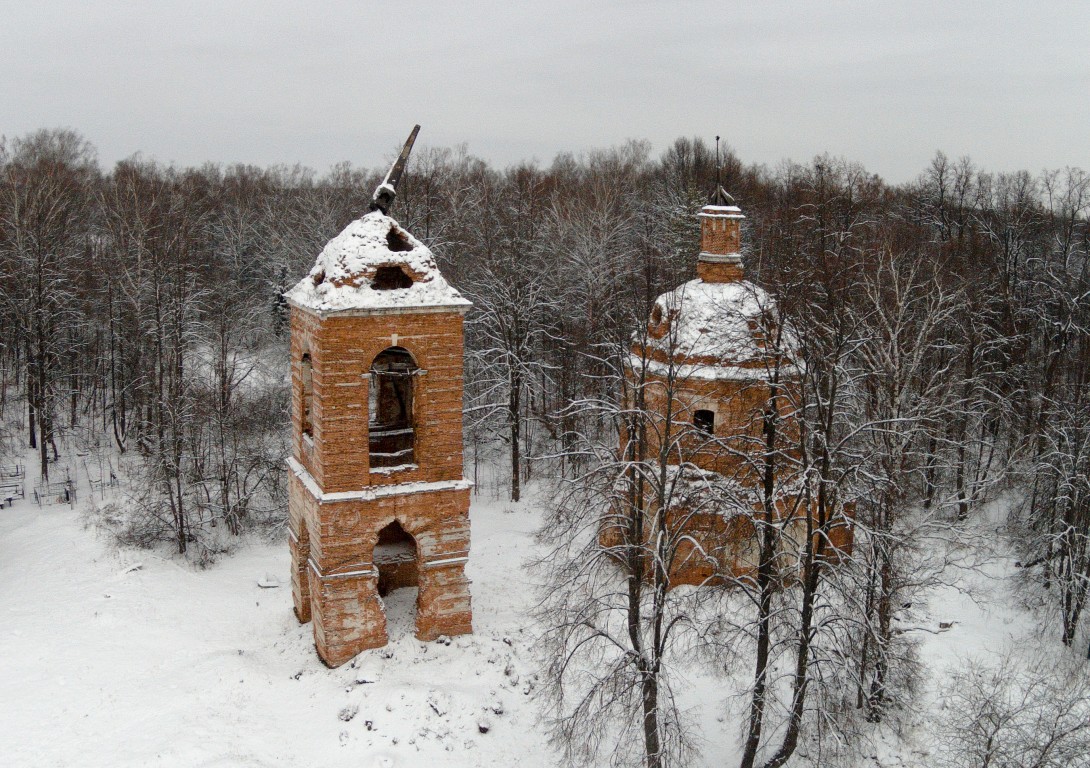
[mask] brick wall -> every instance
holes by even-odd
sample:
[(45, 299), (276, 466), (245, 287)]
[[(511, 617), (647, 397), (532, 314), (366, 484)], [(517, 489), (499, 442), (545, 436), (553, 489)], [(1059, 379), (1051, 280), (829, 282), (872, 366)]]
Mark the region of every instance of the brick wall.
[[(289, 544), (291, 555), (294, 611), (301, 622), (312, 621), (317, 653), (330, 667), (340, 665), (365, 649), (386, 645), (387, 635), (374, 552), (380, 530), (396, 520), (412, 540), (415, 561), (384, 569), (384, 588), (418, 585), (416, 636), (423, 640), (472, 632), (471, 596), (464, 568), (470, 547), (469, 490), (464, 482), (452, 488), (448, 481), (462, 481), (463, 313), (442, 311), (320, 315), (298, 307), (291, 307), (291, 335), (293, 456), (301, 466), (289, 479)], [(412, 417), (415, 433), (413, 462), (409, 467), (371, 471), (368, 428), (369, 373), (373, 359), (390, 346), (404, 347), (413, 356), (419, 372), (413, 375)], [(303, 435), (303, 354), (309, 355), (312, 375), (311, 436)], [(359, 498), (329, 498), (330, 494), (355, 494)]]
[[(673, 400), (671, 434), (680, 440), (680, 454), (675, 450), (670, 462), (686, 461), (757, 491), (761, 488), (765, 439), (763, 435), (763, 413), (770, 395), (768, 384), (758, 380), (748, 381), (731, 379), (713, 380), (694, 377), (672, 381), (647, 373), (646, 407), (665, 419), (667, 400)], [(671, 572), (671, 586), (721, 583), (754, 573), (758, 563), (758, 541), (752, 517), (761, 514), (761, 509), (693, 512), (680, 504), (669, 512), (666, 525), (677, 534), (683, 529), (694, 541), (680, 543)], [(779, 482), (789, 481), (797, 451), (792, 448), (798, 438), (799, 423), (794, 413), (800, 383), (789, 378), (780, 384), (776, 402), (781, 414)], [(816, 515), (816, 509), (794, 511), (797, 499), (786, 498), (777, 503), (776, 520), (792, 514), (796, 517), (787, 524), (785, 540), (789, 556), (796, 556), (806, 537), (806, 515)], [(832, 561), (851, 551), (852, 529), (849, 524), (839, 523), (828, 528), (828, 542), (833, 549), (825, 555)], [(691, 426), (696, 410), (710, 410), (715, 414), (713, 439)], [(605, 546), (615, 546), (621, 542), (622, 531), (605, 523), (599, 537)], [(648, 456), (658, 453), (661, 425), (648, 431)], [(845, 511), (850, 520), (853, 510)]]
[[(649, 372), (646, 377), (649, 384), (645, 396), (649, 410), (665, 415), (667, 397), (674, 399), (672, 433), (675, 437), (683, 430), (686, 436), (681, 444), (687, 460), (701, 468), (750, 483), (759, 483), (755, 473), (764, 449), (763, 416), (770, 394), (768, 384), (760, 381), (724, 380), (708, 380), (694, 377), (670, 381)], [(787, 380), (780, 385), (777, 403), (781, 416), (779, 448), (786, 449), (798, 437), (798, 422), (794, 415), (794, 403), (798, 393), (798, 381)], [(691, 426), (696, 410), (711, 410), (714, 414), (714, 442)], [(653, 453), (659, 449), (657, 433), (649, 433), (649, 450)]]
[(725, 283), (741, 281), (745, 276), (743, 267), (741, 263), (729, 263), (698, 260), (697, 265), (697, 276), (706, 283)]
[[(385, 314), (362, 316), (331, 316), (322, 321), (315, 314), (294, 306), (291, 313), (294, 456), (305, 466), (325, 493), (355, 490), (372, 485), (461, 479), (463, 470), (462, 435), (463, 322), (460, 312)], [(367, 419), (370, 365), (376, 356), (391, 345), (406, 348), (424, 373), (414, 378), (415, 465), (419, 468), (388, 473), (369, 472)], [(313, 448), (307, 445), (302, 434), (302, 355), (310, 352), (314, 390), (312, 410)]]
[(701, 218), (701, 250), (708, 253), (717, 254), (737, 253), (740, 249), (740, 219), (710, 216)]
[(300, 621), (313, 620), (316, 645), (320, 656), (330, 666), (340, 665), (365, 649), (386, 645), (385, 621), (378, 592), (378, 569), (372, 559), (379, 532), (396, 519), (413, 540), (417, 555), (415, 566), (418, 588), (416, 636), (423, 640), (471, 632), (471, 600), (464, 568), (470, 545), (469, 492), (467, 488), (391, 494), (372, 499), (320, 502), (294, 472), (289, 482), (291, 544), (293, 552), (293, 596)]

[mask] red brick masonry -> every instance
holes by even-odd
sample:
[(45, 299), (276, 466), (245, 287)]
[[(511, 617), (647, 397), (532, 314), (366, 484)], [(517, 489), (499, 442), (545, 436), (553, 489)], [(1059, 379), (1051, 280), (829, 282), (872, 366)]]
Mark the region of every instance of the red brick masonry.
[[(464, 568), (470, 549), (469, 483), (462, 478), (462, 310), (426, 307), (379, 311), (356, 310), (325, 315), (294, 305), (291, 312), (293, 457), (290, 461), (289, 522), (294, 608), (300, 622), (312, 621), (318, 654), (330, 667), (345, 663), (361, 651), (387, 644), (386, 619), (379, 591), (381, 568), (386, 589), (417, 583), (416, 636), (423, 640), (472, 632), (470, 591)], [(406, 349), (416, 362), (412, 404), (415, 437), (412, 463), (399, 468), (370, 469), (368, 439), (369, 372), (373, 359), (390, 346)], [(415, 562), (376, 562), (375, 547), (380, 531), (395, 520), (410, 538), (407, 551), (415, 554)], [(312, 369), (311, 435), (303, 435), (303, 355), (308, 354)]]

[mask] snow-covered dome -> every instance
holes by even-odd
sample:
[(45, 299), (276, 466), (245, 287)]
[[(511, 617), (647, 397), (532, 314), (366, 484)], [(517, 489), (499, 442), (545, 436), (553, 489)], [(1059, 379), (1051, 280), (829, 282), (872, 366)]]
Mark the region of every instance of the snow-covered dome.
[(684, 375), (700, 378), (752, 378), (771, 359), (765, 343), (765, 333), (776, 317), (774, 302), (766, 291), (749, 281), (709, 282), (697, 278), (659, 296), (652, 309), (648, 330), (648, 341), (653, 357), (663, 362), (670, 357), (685, 367)]
[(472, 304), (443, 278), (429, 249), (400, 226), (395, 220), (379, 211), (373, 211), (351, 223), (324, 247), (309, 274), (284, 295), (293, 304), (321, 312), (334, 312), (358, 309), (390, 309), (420, 307), (467, 307)]

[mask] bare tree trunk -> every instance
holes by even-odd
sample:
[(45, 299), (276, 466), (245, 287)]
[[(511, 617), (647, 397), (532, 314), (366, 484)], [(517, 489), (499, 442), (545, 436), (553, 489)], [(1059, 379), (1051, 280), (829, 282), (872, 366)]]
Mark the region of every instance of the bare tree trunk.
[(511, 501), (516, 502), (520, 501), (521, 471), (521, 446), (520, 442), (521, 426), (521, 400), (522, 378), (521, 373), (516, 362), (510, 369), (509, 385), (508, 416), (510, 440), (511, 481), (510, 490)]
[(757, 576), (757, 586), (759, 593), (755, 671), (748, 728), (740, 768), (752, 768), (761, 739), (766, 701), (768, 669), (770, 657), (772, 599), (776, 584), (776, 559), (778, 547), (779, 530), (775, 518), (775, 498), (778, 413), (778, 385), (772, 382), (763, 421), (765, 444), (762, 472), (762, 505), (761, 552)]

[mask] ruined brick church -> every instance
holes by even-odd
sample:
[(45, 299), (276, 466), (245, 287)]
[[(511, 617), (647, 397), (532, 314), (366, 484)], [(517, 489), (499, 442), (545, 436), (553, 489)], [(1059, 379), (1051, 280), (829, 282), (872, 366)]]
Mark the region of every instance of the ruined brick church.
[[(774, 381), (784, 437), (797, 437), (799, 425), (795, 412), (802, 378), (789, 343), (770, 344), (768, 335), (778, 330), (777, 308), (770, 294), (746, 278), (742, 253), (741, 224), (746, 218), (731, 196), (718, 186), (711, 202), (700, 209), (700, 249), (696, 264), (697, 277), (656, 298), (645, 335), (636, 335), (627, 374), (633, 387), (642, 383), (647, 409), (657, 415), (657, 428), (649, 429), (648, 455), (658, 454), (659, 432), (670, 419), (677, 441), (671, 448), (668, 469), (670, 496), (667, 522), (681, 540), (670, 570), (670, 585), (704, 585), (754, 573), (760, 557), (755, 519), (763, 478), (758, 471), (764, 446), (763, 415), (770, 398), (770, 381)], [(814, 513), (789, 492), (777, 499), (775, 516), (787, 534), (785, 541), (797, 547), (805, 540), (807, 516)], [(851, 549), (851, 528), (843, 523), (827, 531), (832, 551)], [(616, 545), (621, 539), (620, 529), (606, 516), (599, 537), (606, 546)]]
[(416, 635), (421, 640), (473, 632), (469, 583), (464, 571), (470, 549), (470, 483), (463, 478), (462, 425), (463, 319), (471, 304), (444, 280), (429, 249), (387, 215), (419, 125), (373, 199), (372, 210), (327, 243), (309, 274), (285, 295), (290, 306), (292, 402), (292, 455), (289, 461), (289, 524), (294, 610), (300, 622), (312, 622), (317, 650), (325, 664), (339, 666), (364, 650), (387, 644), (383, 597), (394, 588), (417, 586)]
[[(309, 274), (285, 295), (291, 309), (292, 455), (289, 459), (289, 532), (294, 610), (300, 622), (312, 622), (317, 651), (326, 664), (338, 667), (362, 651), (388, 643), (383, 598), (394, 589), (417, 586), (416, 636), (423, 640), (472, 632), (471, 599), (465, 570), (470, 548), (470, 483), (462, 477), (463, 318), (471, 306), (442, 276), (430, 251), (387, 214), (419, 126), (373, 197), (371, 210), (327, 243)], [(741, 254), (741, 210), (720, 187), (711, 203), (700, 209), (701, 241), (696, 278), (657, 298), (643, 339), (634, 342), (630, 377), (644, 376), (648, 408), (671, 414), (684, 430), (685, 459), (668, 468), (677, 478), (669, 515), (684, 521), (684, 543), (671, 573), (671, 584), (706, 584), (754, 570), (758, 559), (753, 515), (724, 513), (717, 496), (741, 498), (761, 484), (748, 460), (760, 443), (760, 415), (768, 400), (767, 378), (774, 365), (785, 411), (784, 430), (798, 430), (789, 406), (800, 384), (799, 368), (765, 343), (775, 305), (764, 291), (746, 279)], [(843, 525), (830, 531), (833, 547), (850, 548), (851, 529)], [(599, 537), (608, 546), (619, 538), (617, 529), (604, 522)], [(808, 511), (787, 524), (798, 530)]]

